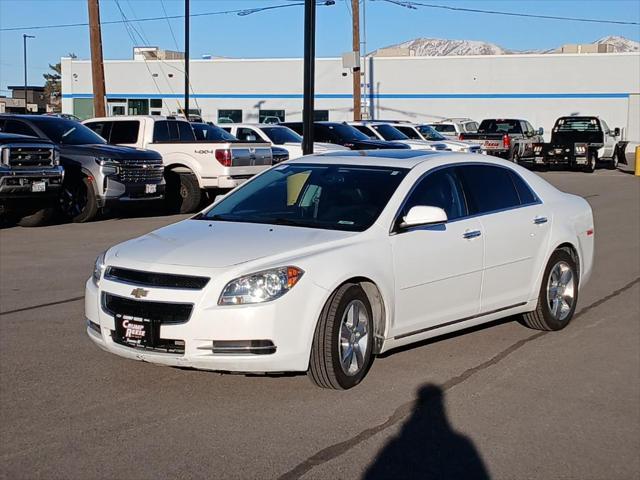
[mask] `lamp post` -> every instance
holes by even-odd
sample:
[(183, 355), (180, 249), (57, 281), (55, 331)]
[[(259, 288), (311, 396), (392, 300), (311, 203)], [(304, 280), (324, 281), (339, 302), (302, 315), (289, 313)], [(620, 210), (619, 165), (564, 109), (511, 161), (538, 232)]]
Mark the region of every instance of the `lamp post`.
[(25, 114), (28, 113), (27, 89), (28, 80), (27, 71), (27, 39), (36, 37), (32, 35), (23, 34), (23, 44), (24, 66), (24, 88), (25, 110)]
[(304, 155), (313, 154), (314, 132), (314, 98), (315, 54), (315, 22), (316, 4), (315, 0), (305, 0), (304, 27), (304, 88), (303, 111), (303, 140), (302, 147)]

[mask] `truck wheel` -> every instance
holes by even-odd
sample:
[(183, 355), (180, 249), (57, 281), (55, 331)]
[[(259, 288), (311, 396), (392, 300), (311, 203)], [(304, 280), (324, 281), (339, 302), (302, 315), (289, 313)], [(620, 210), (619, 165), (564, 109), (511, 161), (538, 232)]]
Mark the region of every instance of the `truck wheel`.
[(166, 187), (165, 199), (168, 210), (173, 213), (191, 213), (197, 210), (202, 200), (202, 193), (199, 187), (197, 178), (194, 174), (169, 171), (165, 173)]
[(608, 168), (612, 170), (617, 170), (619, 165), (619, 153), (615, 150), (614, 153), (610, 162), (608, 162)]
[(584, 168), (584, 172), (591, 173), (595, 172), (598, 159), (597, 158), (597, 152), (593, 151), (589, 152), (587, 158), (587, 162)]
[(562, 329), (568, 325), (572, 318), (576, 308), (578, 297), (578, 276), (575, 262), (569, 253), (564, 250), (556, 250), (551, 256), (545, 269), (535, 311), (524, 313), (521, 317), (521, 323), (530, 328), (549, 331)]
[(520, 162), (520, 154), (519, 156), (518, 152), (514, 152), (512, 158), (512, 162), (515, 164), (519, 164)]
[(63, 185), (60, 201), (60, 208), (63, 214), (74, 223), (84, 223), (89, 221), (96, 217), (98, 210), (97, 199), (90, 181), (85, 175), (81, 177), (71, 178), (66, 182)]
[(25, 227), (34, 227), (41, 226), (47, 224), (51, 222), (55, 214), (55, 208), (51, 207), (47, 207), (36, 211), (29, 215), (24, 216), (18, 221), (18, 225)]
[(314, 384), (323, 388), (345, 390), (355, 386), (365, 377), (373, 360), (373, 319), (372, 310), (367, 295), (358, 284), (345, 284), (335, 292), (324, 307), (317, 324), (312, 345), (308, 375)]

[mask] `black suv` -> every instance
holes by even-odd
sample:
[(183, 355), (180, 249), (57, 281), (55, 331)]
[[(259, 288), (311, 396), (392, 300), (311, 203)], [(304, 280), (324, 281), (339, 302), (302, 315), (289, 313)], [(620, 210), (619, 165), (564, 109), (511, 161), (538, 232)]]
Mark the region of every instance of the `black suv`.
[[(401, 143), (397, 143), (388, 141), (374, 140), (364, 134), (352, 126), (345, 123), (335, 122), (314, 122), (314, 141), (329, 143), (345, 146), (353, 150), (395, 149), (410, 149), (408, 145)], [(287, 122), (279, 124), (290, 128), (302, 136), (303, 133), (303, 126), (302, 122)]]

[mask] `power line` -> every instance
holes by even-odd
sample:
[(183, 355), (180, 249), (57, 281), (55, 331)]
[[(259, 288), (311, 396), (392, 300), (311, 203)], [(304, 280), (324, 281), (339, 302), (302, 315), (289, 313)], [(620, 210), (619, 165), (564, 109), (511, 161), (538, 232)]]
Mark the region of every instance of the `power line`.
[[(245, 16), (260, 12), (281, 8), (297, 6), (304, 6), (303, 2), (299, 1), (295, 3), (283, 4), (257, 8), (228, 10), (224, 11), (198, 13), (189, 15), (192, 18), (219, 15), (226, 15), (235, 14), (241, 16)], [(52, 29), (89, 26), (88, 22), (80, 22), (76, 23), (43, 25), (0, 28), (0, 32), (7, 31), (38, 30), (43, 29)], [(163, 21), (173, 19), (183, 19), (184, 15), (178, 15), (151, 17), (137, 19), (136, 22)], [(316, 0), (317, 6), (331, 6), (335, 4), (335, 0)], [(122, 24), (127, 22), (124, 20), (113, 20), (101, 22), (101, 26), (116, 24)]]
[(589, 18), (571, 17), (544, 15), (522, 13), (501, 11), (477, 9), (424, 3), (415, 1), (401, 0), (372, 0), (375, 1), (381, 1), (410, 9), (416, 10), (420, 7), (470, 13), (475, 13), (516, 17), (567, 21), (604, 24), (631, 25), (640, 25), (640, 22), (612, 20), (606, 20)]

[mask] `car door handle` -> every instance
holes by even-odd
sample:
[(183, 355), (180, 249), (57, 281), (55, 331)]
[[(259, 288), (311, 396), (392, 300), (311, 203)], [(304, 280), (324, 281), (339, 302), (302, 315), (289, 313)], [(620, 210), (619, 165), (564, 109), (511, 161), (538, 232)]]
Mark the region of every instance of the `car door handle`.
[(538, 217), (534, 218), (534, 224), (538, 225), (543, 224), (548, 222), (548, 221), (547, 217)]
[(463, 237), (463, 238), (468, 239), (476, 238), (477, 237), (481, 236), (481, 231), (479, 230), (474, 230), (472, 231), (468, 231), (464, 232)]

